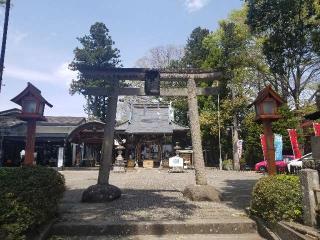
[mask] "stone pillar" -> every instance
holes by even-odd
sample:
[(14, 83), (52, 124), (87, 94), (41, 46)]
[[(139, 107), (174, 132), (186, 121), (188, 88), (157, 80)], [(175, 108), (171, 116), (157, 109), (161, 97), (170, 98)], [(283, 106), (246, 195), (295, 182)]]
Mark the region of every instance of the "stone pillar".
[(315, 168), (318, 172), (320, 175), (320, 136), (312, 136), (311, 139), (311, 143), (312, 155), (314, 163)]
[(115, 80), (113, 87), (114, 87), (114, 91), (113, 95), (108, 98), (107, 107), (107, 116), (106, 123), (104, 129), (104, 136), (102, 148), (102, 158), (100, 164), (98, 179), (98, 184), (103, 185), (108, 185), (109, 183), (109, 178), (112, 162), (112, 153), (114, 142), (114, 130), (116, 123), (116, 119), (117, 105), (119, 89), (119, 81)]
[(193, 157), (194, 157), (193, 161), (194, 163), (196, 183), (198, 185), (207, 185), (207, 180), (206, 176), (204, 160), (203, 155), (201, 135), (199, 119), (198, 104), (196, 92), (196, 86), (194, 78), (189, 78), (187, 83), (188, 101), (189, 115), (191, 132), (192, 142), (192, 146), (194, 154)]
[(320, 136), (313, 136), (312, 138), (311, 136), (312, 154), (314, 159), (320, 160)]
[(303, 216), (304, 224), (310, 226), (315, 226), (317, 225), (316, 218), (316, 209), (317, 207), (316, 198), (315, 194), (314, 189), (319, 189), (319, 176), (317, 171), (316, 170), (308, 169), (302, 169), (299, 174), (301, 183), (301, 187), (303, 198)]
[(114, 79), (113, 86), (114, 88), (113, 95), (108, 98), (107, 107), (107, 116), (106, 123), (104, 129), (104, 137), (102, 147), (102, 158), (100, 164), (98, 178), (98, 184), (90, 186), (83, 192), (82, 197), (82, 202), (96, 202), (94, 203), (108, 202), (118, 198), (121, 196), (121, 190), (117, 187), (113, 185), (109, 184), (109, 179), (110, 171), (112, 163), (112, 153), (114, 142), (114, 132), (116, 116), (118, 96), (119, 90), (119, 81)]

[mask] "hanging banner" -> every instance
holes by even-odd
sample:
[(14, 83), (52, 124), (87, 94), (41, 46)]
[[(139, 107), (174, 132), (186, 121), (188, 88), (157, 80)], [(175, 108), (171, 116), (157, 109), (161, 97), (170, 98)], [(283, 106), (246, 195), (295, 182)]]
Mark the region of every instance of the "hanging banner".
[(292, 148), (292, 149), (295, 159), (303, 157), (302, 156), (302, 155), (299, 148), (298, 139), (296, 138), (298, 138), (297, 134), (296, 129), (287, 129), (289, 134), (291, 144)]
[(313, 125), (315, 136), (320, 136), (320, 123), (313, 123)]
[(239, 159), (241, 159), (242, 155), (243, 145), (243, 140), (238, 140), (237, 143), (237, 150)]
[(63, 147), (59, 147), (58, 150), (58, 158), (57, 167), (62, 167), (63, 165), (64, 153), (64, 149)]
[(266, 138), (264, 134), (260, 134), (260, 137), (262, 149), (264, 160), (265, 161), (266, 161), (267, 151), (267, 147)]
[(278, 134), (274, 134), (274, 140), (275, 156), (275, 160), (277, 161), (279, 161), (283, 160), (283, 154), (282, 156), (283, 146), (283, 142), (282, 135)]

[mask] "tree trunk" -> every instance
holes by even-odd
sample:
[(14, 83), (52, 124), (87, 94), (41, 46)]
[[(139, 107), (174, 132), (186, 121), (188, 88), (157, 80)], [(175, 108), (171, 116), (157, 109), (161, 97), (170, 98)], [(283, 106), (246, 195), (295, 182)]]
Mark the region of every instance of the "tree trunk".
[(112, 154), (114, 142), (114, 132), (116, 117), (117, 106), (119, 87), (119, 81), (116, 81), (114, 85), (114, 95), (109, 97), (108, 100), (108, 105), (106, 111), (106, 123), (104, 129), (104, 136), (102, 148), (102, 157), (99, 170), (98, 180), (98, 184), (103, 185), (108, 185), (109, 183), (109, 176), (111, 168), (112, 162)]
[(188, 81), (187, 87), (188, 91), (188, 103), (190, 123), (192, 140), (194, 162), (195, 172), (196, 184), (199, 185), (207, 185), (207, 181), (204, 164), (202, 145), (199, 120), (198, 105), (196, 91), (196, 86), (195, 82), (193, 78), (189, 78)]
[(233, 129), (234, 127), (233, 136), (233, 166), (234, 170), (240, 171), (240, 161), (238, 151), (238, 142), (239, 138), (237, 126), (238, 123), (236, 114), (234, 114), (233, 119)]
[[(238, 146), (237, 146), (239, 138), (238, 135), (238, 120), (236, 112), (233, 115), (233, 134), (232, 139), (233, 143), (233, 166), (234, 170), (240, 170), (240, 164), (238, 152)], [(232, 94), (232, 102), (236, 101), (235, 100), (235, 91), (233, 87), (232, 88), (231, 90)]]

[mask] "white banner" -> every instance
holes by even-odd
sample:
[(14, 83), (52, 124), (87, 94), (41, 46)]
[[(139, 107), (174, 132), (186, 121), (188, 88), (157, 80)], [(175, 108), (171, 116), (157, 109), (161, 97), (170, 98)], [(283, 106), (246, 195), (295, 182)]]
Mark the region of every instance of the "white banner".
[(57, 167), (62, 167), (63, 165), (64, 150), (64, 149), (63, 147), (59, 147), (58, 152), (58, 160)]
[(241, 159), (243, 150), (243, 140), (238, 140), (237, 145), (237, 149), (239, 160)]

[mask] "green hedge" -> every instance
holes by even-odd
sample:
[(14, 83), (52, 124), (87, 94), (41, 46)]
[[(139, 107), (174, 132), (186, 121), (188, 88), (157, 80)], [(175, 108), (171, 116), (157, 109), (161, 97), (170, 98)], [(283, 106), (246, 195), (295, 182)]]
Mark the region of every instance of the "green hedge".
[(258, 181), (253, 190), (250, 210), (252, 214), (262, 218), (265, 220), (273, 223), (278, 221), (285, 220), (301, 221), (302, 215), (302, 193), (300, 187), (300, 181), (298, 176), (286, 175), (278, 175), (276, 176), (270, 176), (262, 178)]
[(65, 187), (64, 177), (59, 173), (53, 169), (38, 166), (36, 167), (0, 168), (0, 239), (8, 239), (12, 240), (25, 239), (27, 233), (34, 231), (37, 227), (51, 219), (56, 213), (58, 203), (63, 194)]

